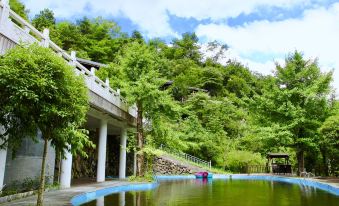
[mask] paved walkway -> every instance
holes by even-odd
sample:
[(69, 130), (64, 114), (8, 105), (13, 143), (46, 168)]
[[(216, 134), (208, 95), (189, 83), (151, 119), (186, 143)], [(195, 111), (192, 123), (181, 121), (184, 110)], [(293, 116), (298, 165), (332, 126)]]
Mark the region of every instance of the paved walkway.
[(339, 178), (331, 177), (333, 178), (328, 177), (324, 178), (326, 177), (322, 178), (321, 177), (319, 178), (314, 178), (313, 180), (324, 183), (331, 185), (335, 187), (339, 188)]
[[(99, 183), (91, 183), (78, 185), (68, 189), (58, 190), (54, 191), (46, 192), (44, 196), (44, 206), (52, 206), (71, 205), (70, 202), (71, 198), (79, 194), (86, 192), (94, 191), (100, 189), (117, 186), (129, 184), (139, 184), (137, 183), (133, 183), (126, 181), (105, 181), (107, 182)], [(32, 206), (36, 205), (37, 196), (35, 195), (33, 196), (13, 201), (6, 203), (0, 204), (0, 206)]]

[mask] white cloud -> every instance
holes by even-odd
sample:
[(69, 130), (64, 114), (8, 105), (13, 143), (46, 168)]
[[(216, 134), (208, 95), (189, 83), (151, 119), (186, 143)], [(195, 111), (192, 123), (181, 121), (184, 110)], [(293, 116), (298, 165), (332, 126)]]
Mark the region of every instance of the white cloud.
[[(275, 67), (275, 63), (283, 64), (285, 59), (281, 58), (275, 58), (271, 60), (265, 60), (264, 62), (260, 62), (254, 61), (250, 59), (242, 57), (237, 51), (231, 48), (230, 48), (223, 54), (221, 58), (218, 59), (218, 62), (224, 65), (226, 65), (229, 60), (234, 60), (238, 61), (242, 63), (253, 71), (258, 72), (265, 75), (272, 74), (273, 71)], [(200, 51), (204, 54), (204, 58), (212, 57), (215, 55), (216, 51), (212, 51), (208, 50), (208, 48), (207, 44), (201, 44), (200, 47)]]
[(74, 1), (66, 0), (23, 0), (23, 1), (31, 11), (32, 14), (36, 14), (41, 10), (45, 8), (49, 8), (53, 10), (58, 17), (71, 17), (77, 14), (88, 15), (84, 9), (87, 5), (91, 5), (92, 9), (90, 12), (99, 15), (111, 15), (115, 16), (120, 15), (127, 17), (140, 27), (142, 31), (146, 33), (150, 37), (177, 36), (176, 32), (170, 27), (168, 13), (181, 17), (187, 18), (192, 17), (199, 20), (209, 18), (213, 20), (224, 19), (231, 17), (235, 17), (243, 13), (248, 14), (254, 12), (260, 6), (268, 8), (271, 7), (290, 8), (296, 5), (307, 4), (312, 0), (250, 0), (246, 1), (232, 0), (145, 0), (97, 0), (92, 2), (88, 0), (78, 0)]
[(272, 7), (287, 8), (292, 8), (297, 5), (304, 4), (309, 4), (312, 0), (249, 0), (245, 1), (233, 0), (205, 0), (201, 1), (193, 0), (168, 0), (164, 2), (169, 12), (177, 16), (187, 18), (192, 17), (199, 20), (209, 18), (213, 20), (224, 19), (231, 17), (236, 17), (242, 13), (247, 14), (254, 12), (260, 7), (264, 7), (268, 8)]
[[(54, 1), (50, 0), (24, 0), (25, 5), (29, 8), (32, 14), (37, 14), (41, 10), (45, 8), (49, 8), (53, 10), (56, 17), (63, 18), (68, 18), (76, 15), (99, 16), (121, 16), (129, 18), (134, 23), (139, 26), (142, 31), (149, 37), (170, 36), (177, 36), (176, 32), (172, 30), (169, 24), (169, 17), (166, 8), (164, 8), (162, 2), (155, 1), (144, 1), (122, 0), (96, 0), (94, 3), (86, 0), (69, 1), (63, 0)], [(89, 5), (91, 8), (90, 14), (86, 9)]]
[(328, 8), (321, 8), (308, 10), (304, 11), (302, 18), (298, 19), (288, 19), (276, 22), (262, 21), (258, 21), (236, 27), (231, 27), (225, 24), (215, 24), (199, 25), (196, 32), (199, 37), (204, 37), (210, 40), (218, 40), (228, 44), (235, 53), (239, 54), (240, 59), (244, 62), (248, 64), (250, 68), (262, 68), (261, 72), (266, 73), (266, 67), (272, 65), (272, 59), (266, 59), (266, 61), (256, 61), (249, 57), (254, 54), (264, 56), (268, 54), (275, 54), (277, 58), (284, 58), (284, 55), (297, 49), (304, 52), (306, 58), (319, 58), (320, 64), (324, 71), (328, 71), (336, 67), (334, 77), (334, 86), (339, 89), (339, 42), (338, 38), (339, 34), (339, 3), (335, 3)]
[[(235, 27), (231, 27), (226, 24), (215, 24), (199, 25), (196, 31), (199, 37), (205, 37), (209, 40), (219, 40), (228, 44), (231, 48), (230, 50), (236, 58), (242, 61), (251, 68), (266, 74), (274, 68), (273, 60), (282, 60), (287, 53), (297, 49), (305, 52), (305, 56), (313, 58), (319, 57), (321, 66), (327, 71), (331, 68), (336, 68), (334, 77), (336, 88), (339, 88), (339, 60), (338, 53), (339, 43), (338, 39), (339, 33), (339, 3), (333, 4), (328, 8), (320, 8), (322, 0), (249, 0), (245, 1), (233, 0), (131, 0), (98, 0), (94, 1), (84, 0), (22, 0), (33, 15), (45, 8), (51, 8), (59, 18), (69, 18), (75, 15), (104, 16), (123, 16), (130, 19), (134, 24), (138, 25), (141, 31), (150, 38), (155, 37), (177, 36), (178, 34), (171, 27), (169, 23), (169, 14), (185, 18), (203, 19), (219, 20), (226, 20), (231, 17), (236, 17), (241, 14), (260, 13), (261, 9), (279, 8), (292, 9), (296, 7), (303, 8), (307, 6), (314, 9), (305, 10), (301, 18), (284, 20), (276, 22), (265, 21), (258, 21)], [(262, 56), (260, 60), (253, 58), (253, 55)], [(84, 10), (90, 5), (91, 11)]]

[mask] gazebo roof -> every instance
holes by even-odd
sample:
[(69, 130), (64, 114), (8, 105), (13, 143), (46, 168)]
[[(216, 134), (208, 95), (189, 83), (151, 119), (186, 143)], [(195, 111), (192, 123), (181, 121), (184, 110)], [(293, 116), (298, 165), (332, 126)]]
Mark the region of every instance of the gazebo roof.
[(267, 156), (269, 158), (289, 158), (289, 154), (285, 153), (268, 153)]

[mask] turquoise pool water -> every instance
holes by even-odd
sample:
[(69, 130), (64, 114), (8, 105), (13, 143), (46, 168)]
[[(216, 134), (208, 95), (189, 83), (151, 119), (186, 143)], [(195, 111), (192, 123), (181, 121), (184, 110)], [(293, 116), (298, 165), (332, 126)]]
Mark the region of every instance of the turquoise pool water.
[(273, 181), (256, 180), (228, 179), (216, 179), (207, 181), (199, 179), (184, 179), (180, 180), (161, 180), (159, 186), (153, 189), (145, 191), (129, 191), (117, 193), (105, 196), (81, 205), (88, 206), (153, 206), (215, 206), (219, 205), (224, 206), (339, 206), (339, 197), (319, 189), (281, 182)]

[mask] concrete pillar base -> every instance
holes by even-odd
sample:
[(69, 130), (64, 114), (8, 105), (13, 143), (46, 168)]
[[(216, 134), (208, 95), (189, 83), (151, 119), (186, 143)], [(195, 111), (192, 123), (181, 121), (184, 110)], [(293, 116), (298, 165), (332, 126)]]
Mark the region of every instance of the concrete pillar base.
[(120, 139), (120, 150), (119, 167), (119, 178), (122, 179), (126, 178), (126, 153), (127, 135), (127, 130), (124, 128), (122, 128)]
[(105, 172), (106, 158), (106, 154), (107, 136), (107, 120), (101, 120), (100, 125), (99, 135), (98, 152), (98, 156), (97, 175), (97, 182), (104, 182), (105, 180)]
[[(0, 149), (0, 191), (2, 190), (4, 183), (4, 178), (6, 165), (7, 149), (7, 148), (3, 149)], [(0, 125), (0, 133), (3, 134), (5, 132), (3, 126)], [(1, 143), (3, 143), (1, 139), (0, 142)]]
[(61, 162), (61, 167), (60, 182), (60, 186), (62, 189), (69, 188), (71, 187), (71, 183), (72, 169), (72, 154), (68, 151), (66, 151), (65, 155), (65, 159), (62, 159)]

